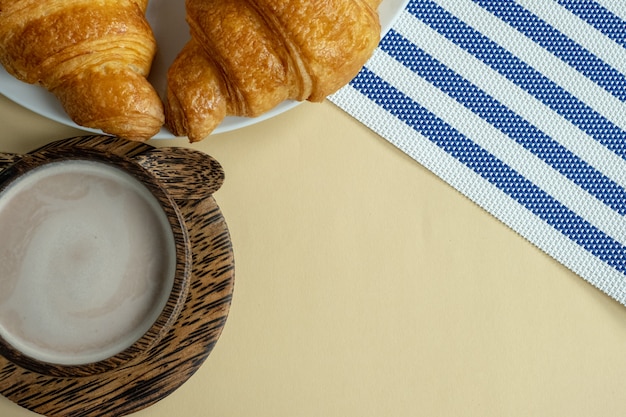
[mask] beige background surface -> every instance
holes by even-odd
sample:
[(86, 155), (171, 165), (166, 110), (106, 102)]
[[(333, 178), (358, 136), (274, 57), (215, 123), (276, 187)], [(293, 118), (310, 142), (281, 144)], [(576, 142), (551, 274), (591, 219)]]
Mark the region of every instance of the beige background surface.
[[(194, 146), (221, 161), (227, 180), (216, 196), (230, 227), (236, 258), (235, 293), (229, 320), (218, 344), (201, 369), (177, 391), (154, 406), (134, 414), (138, 417), (205, 416), (286, 416), (293, 417), (398, 416), (623, 416), (626, 396), (626, 309), (577, 277), (365, 127), (329, 103), (304, 105), (267, 121), (232, 132), (216, 135)], [(82, 133), (40, 117), (0, 96), (0, 152), (25, 152), (47, 142)], [(0, 417), (35, 416), (0, 396)], [(156, 145), (190, 146), (185, 139), (150, 142)]]

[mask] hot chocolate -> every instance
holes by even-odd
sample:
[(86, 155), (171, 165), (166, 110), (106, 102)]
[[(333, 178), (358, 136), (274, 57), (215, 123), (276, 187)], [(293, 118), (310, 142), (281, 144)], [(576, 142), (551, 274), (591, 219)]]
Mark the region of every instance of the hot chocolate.
[(16, 180), (0, 193), (0, 335), (12, 346), (28, 356), (47, 362), (66, 365), (83, 364), (105, 359), (130, 346), (146, 332), (158, 317), (166, 303), (173, 284), (176, 264), (174, 238), (168, 219), (158, 201), (142, 183), (122, 170), (100, 162), (76, 160), (50, 163), (34, 169)]

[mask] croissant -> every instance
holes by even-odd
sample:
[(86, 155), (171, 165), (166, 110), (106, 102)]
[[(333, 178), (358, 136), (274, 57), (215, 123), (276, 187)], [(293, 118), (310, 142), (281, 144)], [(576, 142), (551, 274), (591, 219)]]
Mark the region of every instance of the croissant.
[(156, 134), (164, 123), (164, 111), (160, 97), (146, 79), (156, 51), (156, 41), (144, 14), (149, 0), (0, 0), (0, 62), (10, 74), (25, 82), (43, 86), (57, 97), (70, 118), (79, 125), (102, 130), (107, 133), (135, 140), (146, 140)]
[(178, 55), (168, 70), (168, 83), (165, 108), (167, 126), (175, 135), (186, 136), (193, 142), (205, 138), (228, 115), (255, 117), (266, 112), (285, 100), (299, 100), (320, 101), (346, 84), (357, 74), (378, 44), (381, 30), (377, 10), (380, 0), (186, 0), (186, 17), (190, 28), (191, 38)]

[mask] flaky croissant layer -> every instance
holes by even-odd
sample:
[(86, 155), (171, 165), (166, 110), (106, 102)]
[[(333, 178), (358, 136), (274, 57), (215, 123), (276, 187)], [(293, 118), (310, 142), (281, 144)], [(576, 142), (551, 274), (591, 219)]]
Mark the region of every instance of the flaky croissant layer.
[(41, 85), (57, 96), (71, 119), (83, 126), (102, 130), (107, 133), (136, 140), (146, 140), (158, 132), (164, 122), (163, 104), (156, 92), (146, 79), (156, 51), (156, 41), (144, 14), (148, 0), (0, 0), (0, 61), (9, 73), (24, 82)]
[(346, 84), (356, 75), (377, 46), (380, 38), (380, 26), (376, 8), (380, 0), (186, 0), (187, 20), (190, 27), (191, 39), (178, 56), (168, 71), (168, 86), (166, 108), (166, 123), (173, 133), (180, 136), (187, 135), (192, 142), (207, 137), (227, 115), (244, 116), (257, 116), (273, 108), (286, 99), (320, 101)]

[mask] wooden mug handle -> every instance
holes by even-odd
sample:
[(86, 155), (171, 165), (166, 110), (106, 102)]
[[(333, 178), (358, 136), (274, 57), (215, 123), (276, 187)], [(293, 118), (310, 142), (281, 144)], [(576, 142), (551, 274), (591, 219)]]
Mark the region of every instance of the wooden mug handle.
[(222, 186), (224, 179), (224, 172), (218, 161), (206, 154), (189, 148), (167, 147), (150, 149), (137, 155), (133, 159), (143, 167), (152, 173), (167, 190), (170, 195), (176, 200), (197, 200), (209, 197)]

